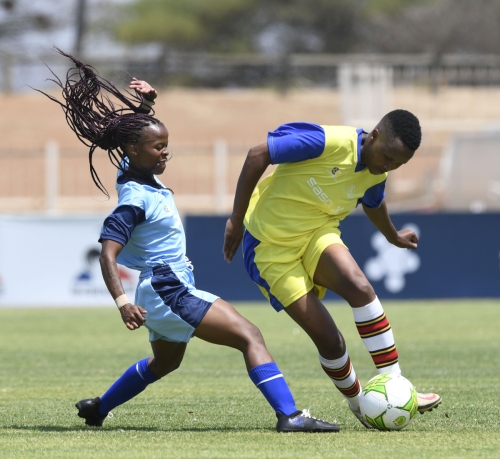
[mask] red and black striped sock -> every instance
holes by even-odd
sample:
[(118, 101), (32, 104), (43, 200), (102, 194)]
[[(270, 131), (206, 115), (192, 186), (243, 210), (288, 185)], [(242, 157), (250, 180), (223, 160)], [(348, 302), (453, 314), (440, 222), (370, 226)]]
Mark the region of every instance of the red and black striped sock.
[(373, 301), (364, 307), (352, 308), (353, 314), (357, 329), (379, 372), (380, 373), (401, 373), (398, 361), (398, 353), (396, 348), (392, 329), (381, 304), (377, 297)]
[(356, 409), (359, 407), (358, 397), (361, 391), (361, 387), (355, 371), (351, 363), (347, 350), (346, 353), (341, 358), (333, 360), (328, 360), (319, 355), (319, 360), (324, 371), (332, 381), (337, 388), (348, 401), (350, 406)]

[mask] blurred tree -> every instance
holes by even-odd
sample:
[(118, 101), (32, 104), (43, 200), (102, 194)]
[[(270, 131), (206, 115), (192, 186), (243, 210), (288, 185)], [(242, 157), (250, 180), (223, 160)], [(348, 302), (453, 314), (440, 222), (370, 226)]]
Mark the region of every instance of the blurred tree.
[(374, 14), (382, 13), (391, 14), (395, 14), (400, 12), (411, 6), (435, 3), (440, 0), (366, 0), (364, 6), (364, 12), (368, 17)]
[(86, 30), (86, 20), (87, 0), (77, 0), (76, 17), (76, 29), (74, 49), (74, 54), (78, 57), (82, 51), (84, 38)]
[(272, 48), (285, 53), (294, 52), (326, 52), (339, 53), (352, 51), (355, 47), (358, 24), (360, 17), (360, 8), (365, 0), (338, 0), (334, 2), (330, 0), (261, 0), (259, 4), (259, 10), (256, 15), (260, 21), (260, 32), (258, 36), (253, 38), (259, 43), (261, 49)]
[(132, 44), (156, 42), (178, 50), (240, 51), (249, 51), (247, 31), (251, 25), (245, 22), (249, 19), (249, 13), (259, 0), (219, 0), (215, 1), (197, 0), (138, 0), (123, 8), (123, 16), (116, 26), (116, 35), (118, 39), (126, 43)]
[(14, 0), (2, 0), (1, 4), (2, 8), (8, 11), (12, 10), (14, 6)]
[(2, 92), (9, 93), (14, 89), (14, 73), (15, 57), (17, 54), (24, 55), (28, 54), (26, 50), (27, 48), (23, 39), (30, 34), (44, 33), (54, 28), (57, 23), (52, 16), (41, 9), (37, 10), (31, 7), (27, 1), (11, 0), (2, 0), (0, 4), (0, 87)]
[(124, 8), (123, 14), (116, 26), (116, 35), (119, 40), (132, 44), (154, 42), (163, 44), (171, 48), (181, 50), (231, 51), (264, 51), (284, 53), (301, 51), (344, 52), (352, 49), (356, 32), (359, 9), (367, 0), (270, 0), (137, 0)]
[(371, 16), (378, 13), (385, 13), (394, 14), (405, 9), (410, 5), (431, 3), (436, 0), (288, 0), (260, 0), (259, 5), (258, 17), (263, 18), (260, 30), (260, 41), (270, 36), (274, 38), (286, 52), (314, 52), (341, 53), (361, 51), (366, 49), (363, 39), (363, 31)]
[(115, 25), (116, 37), (127, 44), (160, 43), (167, 49), (221, 52), (247, 52), (252, 51), (285, 54), (296, 52), (346, 53), (351, 52), (498, 52), (500, 48), (500, 0), (267, 0), (136, 0), (125, 6)]
[[(500, 0), (434, 0), (416, 3), (412, 2), (404, 8), (400, 8), (387, 11), (380, 10), (371, 17), (365, 29), (365, 40), (367, 50), (381, 52), (397, 52), (401, 53), (432, 52), (438, 56), (443, 53), (500, 53)], [(390, 0), (372, 0), (376, 2), (392, 1)]]
[(49, 14), (33, 11), (22, 7), (14, 0), (3, 0), (0, 4), (4, 13), (0, 17), (0, 38), (12, 38), (19, 34), (25, 33), (28, 30), (39, 30), (43, 31), (51, 29), (54, 25), (54, 21)]

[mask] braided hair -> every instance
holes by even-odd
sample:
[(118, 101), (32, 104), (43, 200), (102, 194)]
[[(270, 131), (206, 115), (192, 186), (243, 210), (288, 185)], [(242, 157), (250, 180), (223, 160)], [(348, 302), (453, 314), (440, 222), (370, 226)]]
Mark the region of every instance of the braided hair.
[(410, 112), (402, 109), (398, 109), (390, 112), (382, 118), (381, 122), (387, 130), (387, 134), (390, 140), (393, 140), (397, 138), (401, 140), (405, 146), (413, 151), (416, 151), (420, 145), (422, 136), (421, 129), (418, 118)]
[[(93, 165), (93, 154), (98, 147), (106, 151), (111, 162), (115, 167), (125, 173), (124, 162), (126, 155), (124, 148), (125, 144), (134, 143), (139, 139), (142, 129), (148, 126), (163, 124), (158, 119), (144, 112), (139, 106), (143, 101), (142, 96), (126, 91), (126, 95), (120, 91), (109, 81), (99, 76), (95, 69), (91, 66), (83, 63), (69, 54), (55, 48), (61, 55), (70, 59), (76, 66), (69, 69), (64, 83), (49, 69), (56, 79), (50, 79), (62, 89), (63, 102), (52, 96), (40, 90), (33, 88), (61, 106), (65, 114), (67, 123), (81, 142), (89, 148), (89, 161), (91, 177), (97, 188), (109, 198), (109, 194), (102, 183)], [(114, 97), (124, 105), (115, 106), (110, 96)]]

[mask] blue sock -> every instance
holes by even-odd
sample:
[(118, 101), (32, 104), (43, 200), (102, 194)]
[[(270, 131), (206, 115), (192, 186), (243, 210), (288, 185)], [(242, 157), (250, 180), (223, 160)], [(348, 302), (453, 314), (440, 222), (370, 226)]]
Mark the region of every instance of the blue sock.
[(106, 392), (100, 399), (99, 412), (101, 416), (106, 416), (109, 411), (134, 397), (140, 393), (150, 384), (160, 379), (154, 375), (149, 368), (148, 363), (149, 358), (145, 358), (130, 367)]
[(275, 362), (272, 362), (253, 367), (249, 372), (249, 376), (258, 389), (260, 390), (268, 402), (277, 413), (288, 415), (298, 411), (293, 397), (284, 378)]

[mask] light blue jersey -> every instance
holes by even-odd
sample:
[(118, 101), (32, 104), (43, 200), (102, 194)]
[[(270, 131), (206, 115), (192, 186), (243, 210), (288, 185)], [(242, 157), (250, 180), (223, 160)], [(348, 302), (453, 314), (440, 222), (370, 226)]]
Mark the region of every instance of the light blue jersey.
[(150, 330), (150, 341), (161, 339), (176, 342), (188, 342), (197, 327), (212, 304), (218, 297), (210, 293), (196, 289), (192, 269), (186, 262), (186, 245), (184, 229), (171, 192), (158, 181), (148, 182), (122, 174), (117, 177), (118, 205), (105, 220), (101, 230), (100, 241), (112, 240), (124, 246), (117, 258), (117, 262), (135, 270), (142, 271), (136, 293), (135, 303), (147, 310), (145, 326)]
[(116, 260), (121, 264), (139, 271), (172, 262), (176, 263), (184, 260), (186, 248), (185, 236), (181, 220), (170, 190), (164, 188), (161, 184), (141, 183), (121, 175), (118, 178), (116, 186), (118, 193), (118, 204), (110, 216), (105, 220), (101, 233), (101, 239), (111, 239), (125, 246)]

